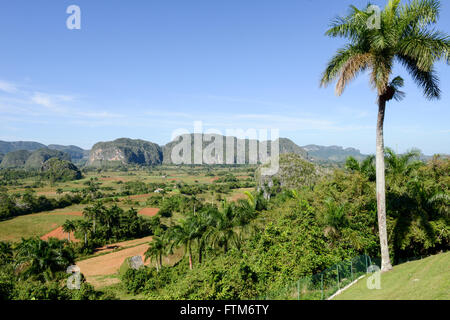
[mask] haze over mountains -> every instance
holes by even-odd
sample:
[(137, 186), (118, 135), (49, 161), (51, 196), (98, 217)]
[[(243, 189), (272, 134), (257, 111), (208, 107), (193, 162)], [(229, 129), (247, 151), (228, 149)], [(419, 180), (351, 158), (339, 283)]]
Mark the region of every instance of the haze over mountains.
[[(0, 141), (0, 166), (4, 168), (20, 167), (37, 168), (50, 158), (55, 157), (62, 160), (70, 160), (76, 163), (98, 166), (110, 162), (114, 163), (148, 165), (168, 164), (172, 163), (170, 156), (173, 148), (177, 145), (178, 141), (172, 141), (163, 146), (147, 141), (136, 139), (121, 138), (113, 141), (95, 143), (91, 150), (85, 150), (79, 147), (72, 145), (67, 146), (54, 144), (48, 145), (30, 141), (18, 141), (12, 142)], [(309, 145), (300, 147), (288, 138), (279, 138), (280, 154), (291, 153), (297, 154), (306, 159), (316, 162), (343, 162), (348, 156), (352, 156), (359, 160), (365, 159), (366, 155), (362, 154), (355, 148), (344, 148), (337, 146), (328, 146)], [(238, 142), (244, 143), (247, 156), (244, 162), (248, 163), (248, 149), (253, 142), (257, 145), (259, 155), (259, 145), (256, 140), (241, 140), (234, 137), (235, 155)], [(223, 139), (224, 151), (224, 160), (226, 156), (225, 142), (227, 137), (219, 136)], [(203, 149), (208, 146), (212, 142), (203, 142)], [(191, 144), (193, 145), (195, 135), (191, 134)], [(270, 156), (270, 141), (268, 141), (268, 152)]]

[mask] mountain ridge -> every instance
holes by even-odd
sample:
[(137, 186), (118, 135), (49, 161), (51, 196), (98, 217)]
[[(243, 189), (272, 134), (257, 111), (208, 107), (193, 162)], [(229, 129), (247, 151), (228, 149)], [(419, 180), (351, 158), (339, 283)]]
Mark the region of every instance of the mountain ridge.
[[(156, 165), (157, 164), (171, 164), (170, 155), (175, 142), (172, 141), (163, 145), (140, 139), (120, 138), (112, 141), (98, 142), (93, 146), (91, 150), (87, 150), (74, 145), (68, 145), (50, 144), (47, 146), (41, 143), (33, 141), (0, 141), (0, 164), (5, 160), (10, 161), (12, 157), (7, 155), (11, 152), (22, 151), (22, 153), (16, 153), (19, 157), (17, 165), (22, 165), (23, 159), (26, 155), (23, 151), (34, 152), (40, 149), (46, 149), (60, 151), (69, 155), (72, 161), (84, 164), (84, 163), (91, 164), (96, 160), (93, 151), (100, 145), (104, 146), (113, 143), (119, 143), (126, 154), (120, 155), (118, 159), (120, 163), (122, 158), (132, 157), (131, 163)], [(369, 155), (361, 153), (359, 149), (351, 147), (344, 148), (344, 147), (335, 145), (327, 146), (312, 144), (300, 146), (288, 138), (280, 138), (280, 154), (291, 153), (298, 154), (309, 161), (321, 163), (322, 162), (343, 163), (350, 155), (360, 161)], [(146, 145), (148, 150), (137, 150), (140, 148), (132, 145), (135, 143)], [(422, 159), (429, 159), (432, 157), (423, 155)], [(105, 160), (109, 157), (98, 156), (103, 159), (96, 159), (98, 160)], [(248, 139), (244, 139), (246, 140), (245, 148), (248, 149)], [(240, 139), (233, 137), (235, 144)], [(227, 137), (221, 135), (224, 139)], [(194, 134), (189, 134), (193, 137)], [(204, 142), (203, 147), (206, 147)]]

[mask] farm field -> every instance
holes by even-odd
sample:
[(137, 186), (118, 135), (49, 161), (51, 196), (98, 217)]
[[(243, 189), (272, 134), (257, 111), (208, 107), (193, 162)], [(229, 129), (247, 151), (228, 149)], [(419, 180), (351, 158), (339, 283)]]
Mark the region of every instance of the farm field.
[[(31, 193), (35, 198), (42, 197), (57, 200), (67, 196), (79, 194), (89, 197), (91, 192), (97, 192), (98, 200), (91, 200), (86, 203), (73, 204), (62, 208), (35, 213), (21, 215), (0, 221), (0, 241), (19, 242), (24, 238), (38, 237), (46, 241), (52, 238), (67, 240), (69, 235), (63, 230), (63, 225), (68, 220), (76, 222), (84, 219), (83, 212), (96, 201), (102, 201), (104, 206), (109, 208), (115, 205), (125, 211), (135, 209), (140, 217), (148, 220), (159, 216), (160, 209), (158, 203), (166, 197), (181, 196), (187, 199), (192, 197), (191, 192), (195, 192), (198, 201), (203, 201), (209, 204), (220, 204), (223, 200), (234, 201), (246, 198), (245, 191), (251, 192), (255, 188), (246, 186), (253, 181), (248, 168), (236, 168), (218, 169), (213, 173), (203, 167), (195, 168), (169, 168), (153, 170), (130, 169), (126, 172), (110, 170), (99, 172), (85, 172), (82, 179), (73, 181), (51, 183), (34, 177), (17, 180), (14, 185), (6, 187), (8, 194), (21, 196), (26, 193)], [(87, 281), (97, 289), (111, 290), (121, 298), (129, 298), (120, 287), (119, 268), (128, 257), (145, 255), (153, 236), (146, 237), (106, 244), (95, 249), (92, 254), (80, 257), (76, 262)], [(180, 261), (184, 255), (183, 249), (175, 248), (173, 254), (164, 257), (162, 264), (168, 266)], [(179, 219), (184, 217), (182, 213), (174, 211), (171, 219), (161, 216), (161, 222), (172, 225)], [(218, 180), (225, 176), (237, 183), (244, 183), (244, 187), (228, 187), (230, 183)], [(70, 232), (71, 243), (82, 245), (83, 237), (78, 234), (79, 239), (75, 237), (75, 232)], [(146, 188), (150, 185), (165, 191), (162, 192)], [(149, 259), (145, 264), (151, 264)], [(215, 191), (208, 190), (213, 187)]]
[[(98, 289), (120, 283), (119, 275), (118, 273), (121, 266), (127, 258), (135, 256), (141, 256), (146, 266), (151, 264), (150, 260), (145, 261), (144, 253), (147, 251), (152, 236), (143, 238), (112, 244), (99, 249), (93, 257), (89, 257), (77, 262), (76, 265), (78, 266), (88, 282)], [(176, 249), (173, 254), (168, 256), (163, 259), (163, 264), (167, 266), (172, 265), (181, 259), (183, 255), (183, 251), (180, 249)]]
[[(57, 199), (65, 195), (82, 190), (90, 181), (94, 181), (102, 192), (120, 194), (127, 191), (123, 184), (136, 182), (147, 184), (151, 183), (168, 185), (173, 187), (177, 184), (193, 185), (200, 184), (211, 185), (217, 180), (218, 176), (211, 176), (210, 172), (201, 167), (195, 168), (183, 168), (163, 167), (156, 170), (130, 170), (126, 172), (119, 171), (89, 172), (84, 174), (83, 179), (74, 181), (54, 183), (43, 182), (36, 178), (26, 178), (18, 181), (18, 185), (8, 187), (8, 194), (20, 194), (31, 190), (37, 196), (44, 196), (51, 199)], [(78, 220), (87, 204), (76, 204), (64, 208), (16, 217), (0, 222), (0, 241), (19, 241), (22, 237), (27, 238), (36, 236), (41, 237), (46, 235), (58, 228), (67, 220)], [(159, 209), (147, 204), (146, 201), (160, 194), (153, 192), (140, 193), (132, 191), (130, 195), (113, 196), (114, 203), (126, 211), (132, 208), (136, 209), (142, 217), (149, 218), (156, 215)], [(223, 194), (221, 198), (231, 201), (245, 198), (244, 192), (254, 190), (254, 188), (237, 188)], [(223, 174), (236, 171), (235, 175), (238, 181), (252, 180), (247, 173), (247, 169), (222, 169)], [(198, 197), (217, 204), (221, 201), (209, 192), (199, 192)], [(176, 189), (167, 192), (168, 196), (181, 193)]]
[(22, 237), (27, 238), (36, 236), (41, 237), (59, 227), (67, 220), (72, 220), (79, 219), (83, 207), (79, 205), (53, 211), (27, 215), (12, 218), (12, 219), (0, 222), (0, 241), (20, 241)]

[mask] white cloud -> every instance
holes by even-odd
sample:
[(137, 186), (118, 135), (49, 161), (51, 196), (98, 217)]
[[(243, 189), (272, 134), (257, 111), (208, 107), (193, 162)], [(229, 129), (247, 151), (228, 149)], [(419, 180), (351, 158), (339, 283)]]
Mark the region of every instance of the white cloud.
[(34, 103), (43, 106), (47, 108), (52, 108), (53, 103), (52, 102), (49, 96), (44, 95), (40, 93), (35, 93), (31, 100)]
[(4, 81), (0, 80), (0, 91), (3, 91), (7, 93), (14, 93), (18, 92), (18, 90), (17, 86), (9, 82)]

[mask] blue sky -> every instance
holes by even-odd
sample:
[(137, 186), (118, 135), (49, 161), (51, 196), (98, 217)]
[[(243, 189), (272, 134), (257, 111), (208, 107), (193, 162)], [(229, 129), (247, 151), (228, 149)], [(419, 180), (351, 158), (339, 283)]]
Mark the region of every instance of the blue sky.
[[(330, 57), (343, 44), (342, 40), (328, 38), (323, 35), (333, 17), (347, 13), (348, 4), (365, 5), (367, 1), (295, 0), (141, 0), (70, 0), (2, 1), (0, 8), (0, 140), (30, 140), (44, 143), (73, 144), (89, 149), (95, 142), (112, 140), (121, 137), (140, 138), (162, 144), (170, 141), (173, 130), (180, 128), (193, 129), (193, 121), (203, 121), (205, 129), (214, 128), (224, 132), (228, 128), (279, 128), (281, 136), (290, 138), (299, 145), (311, 144), (351, 146), (372, 154), (375, 149), (376, 95), (369, 87), (367, 76), (362, 76), (352, 83), (342, 97), (335, 97), (333, 88), (319, 89), (320, 75)], [(441, 78), (442, 100), (430, 102), (424, 99), (421, 92), (402, 68), (396, 69), (396, 73), (405, 77), (407, 98), (400, 103), (394, 102), (388, 105), (385, 126), (385, 143), (399, 152), (418, 146), (425, 154), (450, 153), (450, 68), (442, 62), (436, 66)], [(73, 3), (81, 7), (81, 30), (67, 30), (66, 25), (66, 8)], [(442, 12), (438, 28), (450, 34), (450, 3), (442, 0)], [(386, 1), (372, 1), (383, 6)]]

